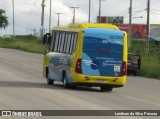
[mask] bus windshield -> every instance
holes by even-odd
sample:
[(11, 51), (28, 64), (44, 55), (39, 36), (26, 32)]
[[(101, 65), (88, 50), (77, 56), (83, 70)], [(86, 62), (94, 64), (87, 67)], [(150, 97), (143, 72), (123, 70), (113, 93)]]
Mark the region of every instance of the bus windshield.
[(82, 57), (82, 73), (85, 75), (105, 76), (120, 76), (122, 70), (123, 52), (124, 36), (124, 32), (122, 31), (109, 29), (99, 28), (88, 28), (84, 29), (84, 36), (83, 45), (82, 52), (83, 50)]

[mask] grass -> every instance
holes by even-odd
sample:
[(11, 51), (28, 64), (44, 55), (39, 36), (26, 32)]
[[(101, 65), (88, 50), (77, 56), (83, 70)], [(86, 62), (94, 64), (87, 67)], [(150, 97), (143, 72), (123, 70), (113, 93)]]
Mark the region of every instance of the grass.
[(148, 54), (145, 49), (146, 43), (147, 42), (143, 41), (133, 40), (132, 43), (132, 51), (135, 53), (137, 53), (141, 55), (141, 69), (138, 74), (140, 76), (151, 78), (153, 78), (160, 79), (160, 43), (156, 42), (150, 42), (150, 51)]
[(141, 76), (152, 78), (160, 79), (160, 54), (156, 53), (152, 53), (148, 54), (141, 54), (141, 58), (142, 56), (141, 60), (142, 64), (141, 69), (139, 73), (140, 77)]
[[(141, 69), (138, 73), (139, 76), (147, 77), (152, 78), (160, 79), (160, 43), (151, 42), (150, 45), (150, 51), (151, 52), (147, 53), (145, 51), (146, 42), (144, 41), (132, 40), (132, 52), (137, 53), (141, 55), (142, 65), (141, 64)], [(36, 37), (30, 36), (16, 36), (16, 39), (14, 40), (10, 38), (0, 38), (0, 47), (7, 48), (19, 49), (21, 50), (30, 52), (43, 54), (45, 46), (41, 43), (40, 43)]]
[(44, 51), (44, 45), (38, 41), (36, 37), (30, 36), (28, 37), (16, 37), (16, 39), (14, 40), (11, 38), (0, 38), (0, 47), (7, 48), (19, 49), (25, 51), (36, 53), (38, 53), (42, 54)]

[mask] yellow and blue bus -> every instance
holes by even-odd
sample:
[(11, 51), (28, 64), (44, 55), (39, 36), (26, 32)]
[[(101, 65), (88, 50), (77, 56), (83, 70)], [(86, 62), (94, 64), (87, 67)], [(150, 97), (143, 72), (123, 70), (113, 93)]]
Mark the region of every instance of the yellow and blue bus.
[(46, 79), (48, 84), (51, 85), (56, 81), (60, 81), (63, 82), (64, 87), (73, 86), (89, 86), (89, 87), (93, 86), (100, 87), (101, 91), (112, 91), (113, 88), (120, 87), (124, 86), (126, 82), (127, 62), (127, 34), (123, 31), (119, 30), (117, 26), (109, 24), (105, 24), (79, 23), (72, 23), (65, 27), (54, 27), (51, 33), (46, 34), (44, 38), (44, 42), (46, 42), (46, 46), (44, 55), (43, 68), (43, 74)]

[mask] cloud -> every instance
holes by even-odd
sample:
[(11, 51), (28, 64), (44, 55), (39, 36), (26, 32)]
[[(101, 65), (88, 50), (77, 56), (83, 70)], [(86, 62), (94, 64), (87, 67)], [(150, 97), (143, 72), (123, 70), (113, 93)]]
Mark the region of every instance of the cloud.
[[(18, 34), (23, 34), (32, 33), (31, 29), (32, 29), (36, 28), (38, 32), (41, 26), (41, 2), (43, 1), (35, 1), (27, 0), (29, 1), (23, 0), (15, 0), (15, 13), (14, 11), (15, 17), (15, 33)], [(60, 12), (64, 14), (60, 15), (60, 25), (66, 25), (72, 22), (73, 14), (73, 9), (70, 8), (70, 6), (65, 5), (62, 0), (59, 0), (55, 2), (52, 1), (52, 19), (51, 24), (52, 22), (52, 27), (57, 25), (58, 18), (56, 12)], [(12, 34), (13, 18), (13, 11), (12, 2), (3, 2), (6, 0), (2, 0), (2, 3), (6, 5), (8, 8), (9, 9), (5, 9), (5, 7), (1, 8), (4, 9), (6, 12), (7, 17), (8, 15), (9, 25), (6, 29), (7, 30), (2, 30), (1, 29), (0, 34)], [(44, 28), (48, 30), (49, 28), (49, 18), (50, 6), (50, 2), (51, 1), (47, 0), (45, 2), (46, 7), (45, 8), (44, 27)], [(79, 22), (87, 22), (87, 14), (82, 11), (78, 9), (76, 9), (76, 21)], [(27, 30), (28, 28), (28, 32)]]
[[(53, 17), (52, 15), (53, 26), (57, 25), (57, 19), (58, 19), (57, 14), (54, 14), (58, 12), (63, 14), (60, 15), (60, 25), (66, 25), (72, 22), (73, 16), (73, 9), (71, 9), (69, 5), (65, 5), (61, 0), (57, 1), (52, 5), (52, 13)], [(82, 13), (84, 12), (78, 9), (76, 9), (76, 16), (75, 14), (76, 19), (75, 17), (76, 22), (87, 22), (87, 17), (88, 17), (86, 13)], [(49, 12), (49, 9), (48, 10)]]
[[(32, 33), (34, 32), (29, 29), (33, 29), (36, 28), (38, 32), (39, 28), (40, 30), (41, 20), (41, 4), (42, 0), (14, 0), (15, 4), (15, 26), (16, 34), (26, 34), (27, 32), (27, 26), (28, 28), (28, 33)], [(59, 12), (63, 13), (60, 17), (60, 25), (67, 25), (67, 24), (72, 22), (73, 14), (73, 9), (69, 8), (74, 5), (80, 6), (79, 7), (79, 9), (76, 9), (76, 22), (87, 22), (88, 20), (88, 11), (89, 1), (87, 0), (52, 0), (52, 27), (57, 25), (57, 20), (58, 18), (56, 13), (55, 15), (55, 12)], [(129, 18), (128, 12), (130, 0), (103, 0), (102, 3), (101, 15), (104, 16), (124, 16), (124, 22), (128, 24)], [(136, 17), (143, 16), (143, 18), (139, 19), (133, 19), (133, 23), (141, 23), (145, 24), (146, 22), (146, 12), (144, 9), (146, 9), (147, 2), (146, 0), (143, 0), (139, 1), (133, 1), (133, 18), (134, 16)], [(9, 25), (6, 30), (0, 30), (0, 35), (3, 34), (12, 34), (13, 15), (12, 4), (12, 0), (1, 0), (0, 4), (0, 8), (5, 10), (6, 11), (6, 15), (7, 17), (8, 15)], [(151, 13), (150, 22), (153, 23), (159, 23), (159, 20), (160, 16), (158, 12), (160, 10), (158, 5), (156, 1), (151, 1)], [(91, 0), (91, 21), (94, 22), (96, 21), (96, 17), (98, 16), (99, 12), (99, 0)], [(45, 5), (46, 5), (45, 9), (44, 28), (48, 30), (49, 28), (49, 15), (50, 7), (49, 9), (50, 4), (50, 0), (45, 0)], [(135, 11), (139, 11), (144, 10), (143, 12), (134, 12)]]

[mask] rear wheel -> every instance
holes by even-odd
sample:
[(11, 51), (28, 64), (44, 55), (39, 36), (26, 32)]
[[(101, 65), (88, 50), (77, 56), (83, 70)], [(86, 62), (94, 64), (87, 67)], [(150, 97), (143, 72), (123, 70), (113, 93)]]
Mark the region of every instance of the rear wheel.
[(100, 89), (102, 92), (109, 92), (113, 90), (113, 87), (109, 86), (101, 86)]
[(54, 81), (55, 80), (50, 79), (49, 76), (49, 72), (47, 67), (46, 72), (47, 84), (49, 85), (53, 85)]
[(63, 87), (68, 88), (69, 87), (69, 83), (68, 85), (67, 80), (65, 72), (63, 74)]

